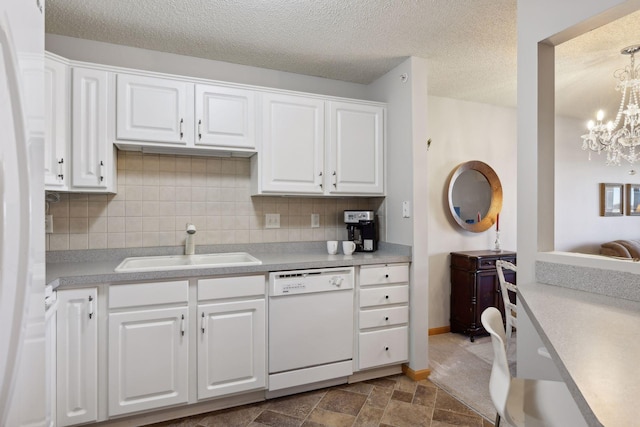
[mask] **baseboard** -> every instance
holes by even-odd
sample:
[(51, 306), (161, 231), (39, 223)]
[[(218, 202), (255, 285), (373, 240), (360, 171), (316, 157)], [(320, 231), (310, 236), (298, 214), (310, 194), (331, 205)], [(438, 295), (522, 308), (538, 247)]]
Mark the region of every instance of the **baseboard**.
[(418, 381), (427, 379), (430, 374), (430, 369), (427, 369), (416, 371), (403, 364), (402, 367), (402, 372), (408, 377), (415, 381)]
[(451, 332), (450, 331), (450, 326), (442, 326), (444, 327), (430, 328), (428, 331), (428, 336), (442, 334)]

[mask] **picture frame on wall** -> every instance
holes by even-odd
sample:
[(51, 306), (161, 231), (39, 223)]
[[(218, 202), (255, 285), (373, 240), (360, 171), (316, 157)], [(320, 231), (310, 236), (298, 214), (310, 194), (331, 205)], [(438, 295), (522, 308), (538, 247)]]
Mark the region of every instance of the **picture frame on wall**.
[(600, 183), (600, 216), (620, 216), (624, 215), (623, 206), (624, 208), (624, 184), (616, 183)]
[(626, 184), (626, 211), (627, 215), (634, 216), (640, 216), (640, 184)]

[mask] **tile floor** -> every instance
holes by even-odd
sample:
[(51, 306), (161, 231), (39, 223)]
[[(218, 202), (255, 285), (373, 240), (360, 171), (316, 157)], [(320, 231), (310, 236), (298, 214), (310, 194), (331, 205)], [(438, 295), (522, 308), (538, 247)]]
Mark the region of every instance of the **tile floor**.
[(153, 427), (211, 427), (215, 426), (234, 427), (246, 426), (250, 427), (273, 426), (279, 427), (298, 426), (308, 427), (327, 426), (335, 427), (350, 426), (411, 427), (436, 427), (459, 426), (492, 427), (493, 425), (428, 380), (415, 382), (402, 374), (353, 384), (348, 384), (270, 400), (258, 403), (194, 416), (157, 424)]

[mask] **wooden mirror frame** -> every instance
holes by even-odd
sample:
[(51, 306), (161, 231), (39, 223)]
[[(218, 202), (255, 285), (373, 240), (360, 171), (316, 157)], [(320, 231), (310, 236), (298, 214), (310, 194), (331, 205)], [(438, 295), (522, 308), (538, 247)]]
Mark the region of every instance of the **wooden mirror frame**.
[[(490, 228), (495, 224), (498, 212), (500, 213), (502, 206), (503, 196), (501, 183), (496, 173), (490, 166), (483, 162), (479, 161), (470, 161), (461, 164), (454, 170), (450, 178), (448, 188), (448, 202), (451, 215), (460, 227), (471, 232), (483, 232)], [(454, 185), (458, 177), (463, 173), (472, 170), (476, 171), (483, 175), (487, 180), (490, 186), (492, 194), (490, 207), (484, 218), (478, 223), (469, 224), (463, 221), (457, 214), (454, 209), (452, 195)]]

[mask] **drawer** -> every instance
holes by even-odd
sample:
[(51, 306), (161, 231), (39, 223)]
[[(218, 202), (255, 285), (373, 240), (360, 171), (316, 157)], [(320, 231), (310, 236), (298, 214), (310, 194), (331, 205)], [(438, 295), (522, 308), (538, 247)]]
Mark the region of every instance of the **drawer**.
[(198, 300), (205, 300), (257, 296), (265, 297), (266, 281), (265, 275), (251, 275), (253, 276), (221, 277), (202, 279), (198, 280), (197, 284), (198, 296)]
[(408, 326), (403, 327), (367, 332), (361, 332), (358, 339), (359, 345), (358, 368), (361, 369), (403, 362), (408, 359)]
[(109, 298), (108, 308), (121, 308), (138, 306), (168, 304), (187, 303), (189, 298), (188, 292), (189, 282), (185, 280), (179, 281), (158, 282), (115, 285), (109, 286), (108, 291)]
[(388, 265), (364, 266), (360, 267), (360, 286), (377, 285), (408, 282), (409, 278), (409, 269), (407, 264), (390, 264)]
[(400, 286), (394, 286), (366, 289), (360, 289), (360, 307), (364, 307), (381, 306), (394, 304), (407, 303), (409, 294), (408, 285), (402, 285)]
[(408, 306), (402, 306), (400, 307), (386, 307), (381, 309), (367, 310), (360, 311), (359, 316), (359, 328), (363, 329), (380, 327), (404, 324), (408, 323), (409, 315)]

